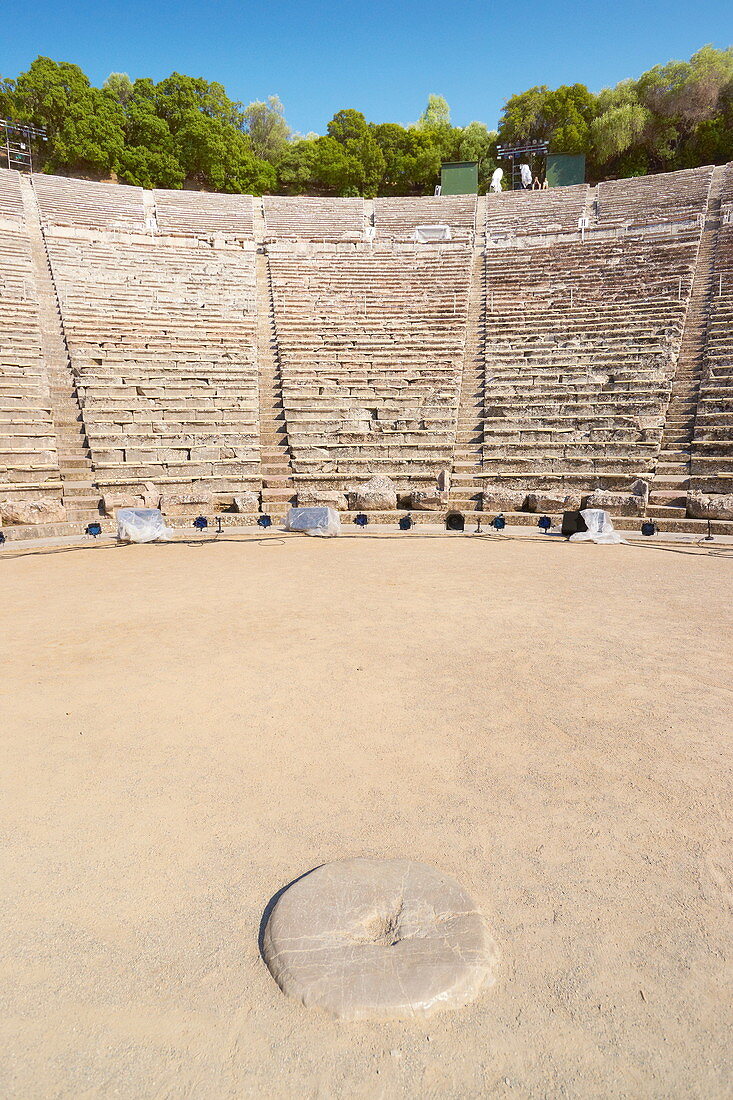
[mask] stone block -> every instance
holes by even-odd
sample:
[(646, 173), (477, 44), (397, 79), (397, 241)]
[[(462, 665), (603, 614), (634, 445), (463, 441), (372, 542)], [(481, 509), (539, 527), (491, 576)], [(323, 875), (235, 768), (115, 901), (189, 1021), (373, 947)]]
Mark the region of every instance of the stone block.
[(234, 496), (233, 500), (234, 510), (237, 513), (255, 513), (260, 511), (260, 499), (259, 494), (247, 490), (243, 490)]
[(0, 522), (4, 525), (10, 526), (21, 525), (32, 525), (64, 522), (66, 517), (63, 504), (59, 500), (48, 499), (35, 501), (15, 500), (8, 500), (0, 501)]
[(482, 986), (491, 984), (499, 953), (473, 900), (453, 878), (428, 866), (407, 860), (350, 859), (326, 864), (300, 877), (280, 894), (268, 918), (263, 941), (263, 955), (273, 977), (286, 996), (344, 1020), (416, 1018), (467, 1004), (475, 998)]
[(525, 491), (508, 489), (502, 486), (496, 486), (486, 485), (482, 491), (482, 507), (484, 512), (515, 512), (523, 510), (527, 495)]
[(395, 510), (397, 506), (397, 494), (395, 485), (388, 477), (377, 475), (366, 482), (350, 490), (347, 494), (350, 509), (358, 511), (379, 510), (388, 511)]
[(447, 506), (447, 494), (441, 492), (436, 489), (415, 489), (411, 495), (411, 505), (413, 509), (425, 511), (439, 511), (444, 510)]
[(335, 489), (331, 490), (326, 490), (308, 489), (298, 489), (297, 498), (299, 507), (320, 506), (327, 507), (331, 507), (339, 511), (346, 511), (348, 506), (346, 494), (342, 493)]
[(192, 490), (167, 493), (161, 498), (161, 509), (165, 515), (195, 515), (213, 511), (213, 493), (207, 490), (199, 489), (190, 489)]
[(596, 490), (585, 498), (584, 506), (588, 508), (596, 508), (606, 510), (617, 515), (639, 516), (646, 513), (649, 495), (649, 484), (642, 480), (637, 480), (631, 487), (629, 492), (605, 490)]
[(687, 515), (692, 518), (711, 519), (733, 519), (733, 494), (707, 494), (697, 491), (691, 491), (687, 497)]
[(526, 504), (528, 511), (535, 513), (557, 513), (578, 510), (581, 505), (581, 492), (565, 493), (540, 492), (528, 493)]

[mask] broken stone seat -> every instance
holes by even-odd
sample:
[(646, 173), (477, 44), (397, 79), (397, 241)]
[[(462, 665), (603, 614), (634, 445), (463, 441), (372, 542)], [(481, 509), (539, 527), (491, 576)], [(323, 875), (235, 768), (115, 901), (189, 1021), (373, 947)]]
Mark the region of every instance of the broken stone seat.
[(144, 476), (131, 476), (128, 471), (111, 472), (104, 469), (95, 474), (95, 480), (101, 495), (116, 493), (142, 494), (146, 484), (151, 482), (162, 495), (173, 493), (194, 494), (198, 489), (205, 494), (234, 495), (241, 491), (259, 493), (261, 485), (259, 476), (255, 477), (201, 475), (193, 470), (182, 475), (159, 471), (154, 479)]
[(37, 466), (45, 466), (58, 469), (59, 464), (55, 437), (44, 444), (31, 439), (23, 444), (19, 443), (8, 446), (0, 435), (0, 466), (8, 467), (12, 465), (24, 467)]
[(693, 472), (689, 479), (689, 489), (699, 491), (708, 494), (716, 494), (729, 495), (733, 493), (733, 470), (722, 470), (718, 472), (709, 471), (705, 473), (701, 471)]
[(667, 381), (651, 384), (635, 384), (626, 380), (620, 383), (602, 382), (587, 384), (574, 380), (570, 382), (561, 381), (530, 387), (520, 380), (493, 383), (487, 379), (484, 393), (475, 405), (481, 404), (484, 399), (487, 407), (506, 409), (511, 416), (520, 408), (530, 410), (531, 415), (538, 415), (558, 409), (598, 409), (599, 413), (613, 415), (617, 409), (620, 414), (627, 412), (632, 415), (636, 409), (645, 410), (653, 409), (658, 414), (660, 400), (669, 394), (672, 385)]
[(356, 464), (353, 469), (342, 471), (324, 471), (302, 472), (294, 468), (293, 481), (296, 491), (303, 489), (329, 491), (344, 493), (378, 475), (387, 475), (395, 486), (398, 492), (407, 492), (414, 488), (435, 488), (436, 478), (442, 467), (432, 465), (412, 463), (397, 465), (384, 464), (383, 470), (379, 463), (375, 463), (373, 468)]
[(95, 464), (124, 463), (132, 465), (209, 462), (218, 463), (223, 461), (254, 465), (259, 462), (259, 443), (251, 440), (248, 445), (225, 447), (221, 445), (193, 445), (173, 446), (157, 445), (153, 442), (146, 447), (143, 441), (134, 447), (127, 445), (113, 448), (95, 445), (90, 439), (90, 447)]
[(327, 447), (317, 447), (301, 446), (297, 440), (290, 439), (290, 446), (293, 463), (296, 468), (321, 467), (328, 463), (340, 466), (353, 463), (368, 464), (373, 461), (386, 468), (392, 460), (404, 462), (432, 462), (450, 466), (452, 455), (452, 445), (448, 442), (442, 444), (432, 443), (411, 446), (395, 444), (390, 446), (386, 445), (344, 445), (332, 444)]
[(41, 480), (37, 478), (29, 478), (24, 481), (20, 480), (11, 482), (6, 479), (6, 471), (0, 466), (0, 499), (19, 500), (43, 500), (60, 501), (62, 497), (63, 484), (60, 479), (59, 471), (55, 470), (55, 476), (50, 477), (46, 480)]
[(591, 443), (606, 442), (642, 442), (659, 444), (664, 422), (644, 427), (609, 417), (594, 419), (590, 418), (550, 417), (534, 420), (524, 419), (512, 424), (505, 419), (493, 418), (483, 420), (484, 440), (496, 444), (508, 443), (517, 444), (537, 444), (564, 438), (568, 441), (581, 440)]
[(26, 459), (11, 454), (4, 462), (0, 463), (0, 481), (9, 484), (37, 484), (46, 481), (55, 481), (60, 477), (58, 460), (54, 453), (51, 460), (45, 462), (39, 459), (35, 454)]
[(730, 474), (733, 470), (733, 440), (726, 445), (720, 444), (714, 444), (720, 449), (716, 452), (710, 453), (705, 446), (705, 441), (694, 441), (692, 448), (690, 463), (690, 474), (705, 478), (720, 474)]
[(95, 480), (99, 482), (119, 479), (137, 482), (149, 480), (157, 482), (164, 477), (173, 477), (185, 481), (195, 479), (219, 479), (228, 481), (235, 480), (260, 483), (260, 469), (259, 462), (243, 462), (236, 460), (220, 460), (222, 461), (160, 462), (134, 463), (97, 461), (94, 465)]
[(488, 467), (475, 473), (474, 480), (479, 489), (484, 485), (500, 485), (506, 489), (520, 490), (526, 493), (538, 491), (561, 495), (576, 491), (590, 493), (597, 489), (628, 491), (628, 485), (640, 478), (648, 481), (649, 475), (642, 469), (631, 466), (623, 468), (598, 465), (595, 469), (565, 468), (552, 468), (547, 464), (528, 471), (501, 471)]
[(216, 448), (218, 453), (235, 450), (238, 454), (227, 454), (223, 457), (242, 457), (241, 452), (250, 452), (257, 449), (259, 434), (254, 427), (247, 431), (234, 430), (230, 427), (223, 427), (219, 431), (217, 425), (210, 426), (202, 423), (195, 424), (187, 430), (180, 425), (168, 422), (164, 425), (157, 422), (155, 430), (132, 423), (123, 430), (118, 425), (105, 427), (97, 423), (87, 425), (87, 438), (91, 447), (97, 451), (137, 449), (154, 450), (195, 450), (202, 447)]

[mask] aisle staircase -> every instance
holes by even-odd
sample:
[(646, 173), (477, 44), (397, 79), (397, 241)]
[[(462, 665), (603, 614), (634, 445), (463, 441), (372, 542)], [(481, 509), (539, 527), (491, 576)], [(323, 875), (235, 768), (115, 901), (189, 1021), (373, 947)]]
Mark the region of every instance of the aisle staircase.
[(714, 168), (711, 180), (704, 228), (702, 234), (674, 382), (666, 416), (658, 462), (650, 493), (649, 514), (657, 518), (677, 519), (685, 516), (686, 496), (689, 486), (692, 439), (703, 365), (706, 336), (714, 287), (714, 263), (718, 232), (721, 222), (721, 195), (725, 167)]
[(486, 317), (485, 267), (483, 250), (475, 250), (472, 256), (466, 338), (457, 423), (457, 430), (449, 500), (451, 507), (461, 511), (478, 511), (481, 506), (481, 481), (484, 420), (484, 391), (485, 369), (484, 344)]
[(93, 476), (91, 457), (86, 434), (83, 415), (72, 370), (57, 293), (41, 224), (39, 211), (31, 177), (23, 176), (21, 182), (25, 224), (30, 245), (37, 296), (42, 348), (48, 376), (53, 420), (56, 438), (63, 501), (67, 523), (84, 525), (100, 518), (100, 493)]
[[(259, 243), (256, 259), (257, 315), (257, 347), (259, 386), (261, 493), (262, 511), (276, 517), (283, 516), (295, 498), (293, 483), (291, 458), (282, 395), (282, 381), (276, 334), (272, 290), (268, 259), (264, 244)], [(262, 200), (255, 200), (255, 238), (262, 242), (264, 235), (264, 220), (257, 224), (262, 217)]]

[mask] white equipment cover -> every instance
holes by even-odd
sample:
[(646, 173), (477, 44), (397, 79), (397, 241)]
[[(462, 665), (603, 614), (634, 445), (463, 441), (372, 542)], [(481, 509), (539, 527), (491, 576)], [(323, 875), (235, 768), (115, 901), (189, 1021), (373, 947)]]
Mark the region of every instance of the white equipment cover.
[(531, 170), (528, 164), (524, 163), (520, 165), (521, 180), (524, 187), (531, 187), (532, 181), (532, 177)]
[(337, 511), (330, 507), (291, 507), (286, 515), (285, 526), (286, 530), (324, 537), (338, 536), (341, 532), (340, 518)]
[(118, 531), (118, 539), (129, 542), (144, 543), (160, 540), (167, 541), (172, 538), (173, 531), (165, 525), (161, 511), (157, 509), (126, 509), (117, 509), (116, 515)]
[(490, 186), (490, 190), (495, 193), (500, 193), (502, 189), (503, 169), (499, 167), (493, 172)]
[(586, 541), (590, 540), (598, 544), (618, 544), (624, 542), (620, 535), (614, 530), (611, 520), (607, 511), (600, 509), (585, 509), (579, 512), (586, 524), (587, 532), (578, 532), (570, 536), (570, 541)]
[(416, 227), (412, 236), (412, 240), (416, 243), (427, 243), (432, 241), (451, 240), (452, 236), (450, 226), (443, 224), (437, 224), (433, 225), (421, 225)]

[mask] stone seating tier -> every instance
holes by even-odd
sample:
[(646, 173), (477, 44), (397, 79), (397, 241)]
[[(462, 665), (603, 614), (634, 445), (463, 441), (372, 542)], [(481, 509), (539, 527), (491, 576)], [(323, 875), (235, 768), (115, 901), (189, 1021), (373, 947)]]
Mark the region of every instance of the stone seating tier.
[[(691, 452), (690, 486), (708, 491), (729, 492), (733, 479), (733, 224), (724, 224), (719, 231), (712, 284), (712, 296)], [(729, 170), (723, 194), (733, 194), (733, 174)]]
[(100, 183), (69, 178), (51, 176), (35, 173), (32, 179), (40, 210), (43, 223), (56, 226), (87, 226), (97, 228), (142, 231), (145, 225), (145, 213), (142, 188), (127, 185)]
[[(403, 491), (434, 486), (436, 475), (455, 463), (453, 497), (465, 509), (483, 484), (530, 490), (625, 489), (638, 476), (654, 477), (701, 233), (690, 227), (706, 208), (710, 169), (655, 178), (551, 191), (490, 196), (482, 201), (490, 243), (480, 263), (473, 246), (476, 198), (375, 200), (376, 242), (358, 242), (366, 211), (362, 200), (264, 200), (266, 238), (279, 232), (291, 240), (268, 244), (256, 277), (252, 197), (155, 191), (39, 176), (33, 178), (98, 490), (134, 492), (146, 480), (175, 492), (194, 486), (220, 495), (270, 484), (285, 499), (293, 487), (339, 492), (384, 473)], [(0, 296), (4, 325), (0, 351), (0, 498), (59, 500), (62, 489), (56, 438), (59, 391), (41, 351), (40, 316), (23, 205), (25, 182), (5, 170), (0, 173)], [(733, 483), (730, 428), (733, 423), (733, 225), (719, 232), (712, 303), (691, 456), (691, 487), (724, 493)], [(408, 245), (415, 224), (447, 221), (458, 240), (448, 244)], [(277, 389), (263, 390), (260, 349), (265, 338), (276, 348)], [(267, 476), (263, 456), (277, 438), (276, 422), (286, 433), (287, 462)], [(581, 211), (611, 231), (607, 237), (572, 234)], [(723, 214), (733, 202), (733, 171), (723, 186)], [(615, 227), (631, 224), (636, 230), (615, 239)], [(456, 449), (458, 439), (470, 440), (468, 458)]]
[(549, 476), (582, 477), (590, 488), (600, 484), (599, 478), (629, 479), (654, 473), (690, 289), (699, 235), (690, 233), (666, 241), (634, 239), (537, 247), (512, 252), (510, 265), (500, 250), (486, 250), (485, 380), (483, 398), (481, 464), (476, 476), (520, 476), (524, 489), (540, 488)]
[[(92, 458), (99, 477), (118, 476), (134, 482), (166, 475), (217, 478), (250, 484), (257, 481), (259, 469), (259, 399), (255, 333), (256, 319), (253, 247), (209, 249), (146, 239), (80, 241), (49, 234), (48, 247), (60, 299), (70, 357), (82, 406)], [(232, 409), (249, 415), (229, 424), (228, 415)]]
[[(0, 227), (0, 315), (2, 319), (2, 337), (0, 341), (0, 498), (17, 498), (20, 491), (48, 495), (51, 484), (57, 485), (60, 477), (56, 432), (53, 420), (49, 378), (42, 351), (38, 305), (29, 244), (22, 220), (4, 222)], [(15, 173), (6, 173), (0, 180), (0, 193), (11, 191), (18, 185)]]
[(377, 241), (387, 238), (406, 241), (411, 238), (418, 225), (448, 224), (454, 240), (468, 239), (474, 234), (476, 218), (476, 196), (472, 195), (401, 198), (378, 198), (374, 200), (374, 220)]
[(152, 192), (157, 226), (161, 232), (175, 235), (194, 236), (199, 235), (210, 236), (215, 232), (229, 237), (251, 239), (253, 235), (253, 200), (251, 195), (234, 195), (184, 190), (167, 190), (157, 189)]
[(269, 249), (277, 337), (281, 360), (283, 400), (294, 474), (337, 473), (350, 480), (387, 468), (426, 460), (437, 470), (450, 463), (455, 427), (466, 324), (470, 253), (464, 246), (390, 248), (378, 245), (343, 250), (315, 248), (306, 256), (283, 247)]
[(499, 238), (509, 234), (528, 234), (558, 230), (564, 232), (578, 230), (578, 219), (586, 213), (590, 190), (587, 184), (546, 190), (510, 191), (487, 195), (485, 230), (488, 238)]
[(701, 168), (641, 177), (604, 182), (598, 185), (596, 211), (599, 225), (637, 224), (661, 220), (684, 219), (701, 215), (705, 210), (713, 169), (711, 165)]
[(14, 170), (0, 169), (0, 219), (9, 219), (23, 221), (23, 205), (18, 172)]
[(263, 202), (266, 232), (266, 240), (271, 241), (293, 239), (334, 241), (341, 239), (362, 240), (364, 233), (364, 200), (360, 198), (345, 198), (265, 196)]

